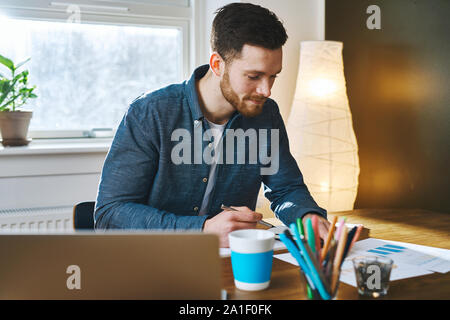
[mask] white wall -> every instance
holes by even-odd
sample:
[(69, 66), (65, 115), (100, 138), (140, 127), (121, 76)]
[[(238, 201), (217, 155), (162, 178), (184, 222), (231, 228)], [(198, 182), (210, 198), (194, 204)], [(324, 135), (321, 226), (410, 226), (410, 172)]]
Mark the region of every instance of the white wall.
[(84, 150), (64, 147), (55, 144), (51, 147), (36, 146), (27, 148), (21, 147), (4, 149), (0, 147), (0, 210), (5, 209), (36, 208), (62, 206), (72, 206), (79, 202), (95, 200), (101, 172), (106, 153), (109, 147), (109, 143), (105, 143), (101, 148), (91, 148), (87, 145)]
[(196, 20), (195, 22), (197, 31), (196, 36), (197, 37), (195, 46), (196, 52), (196, 60), (198, 65), (208, 64), (211, 51), (210, 46), (210, 35), (212, 27), (212, 23), (215, 15), (214, 12), (219, 8), (233, 2), (238, 2), (240, 1), (226, 0), (196, 0), (197, 4), (201, 6), (201, 11), (196, 11)]

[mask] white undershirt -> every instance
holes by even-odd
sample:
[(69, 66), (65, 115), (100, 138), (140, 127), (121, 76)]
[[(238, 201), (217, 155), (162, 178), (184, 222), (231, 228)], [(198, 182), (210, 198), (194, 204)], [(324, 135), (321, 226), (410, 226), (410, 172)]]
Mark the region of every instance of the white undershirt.
[(209, 125), (212, 132), (214, 150), (214, 155), (213, 162), (211, 165), (208, 181), (207, 187), (203, 198), (201, 207), (198, 215), (203, 215), (207, 214), (206, 210), (208, 205), (211, 192), (215, 184), (216, 176), (215, 174), (217, 162), (217, 154), (218, 150), (216, 150), (217, 146), (219, 142), (222, 137), (226, 124), (220, 125), (213, 123), (206, 119)]

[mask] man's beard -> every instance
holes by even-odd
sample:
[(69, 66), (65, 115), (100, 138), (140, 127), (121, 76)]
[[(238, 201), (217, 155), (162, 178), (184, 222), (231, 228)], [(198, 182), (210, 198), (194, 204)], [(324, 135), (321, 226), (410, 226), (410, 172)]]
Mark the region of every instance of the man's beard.
[[(245, 96), (241, 101), (238, 96), (231, 87), (228, 71), (226, 69), (224, 75), (220, 83), (220, 88), (223, 95), (226, 100), (241, 114), (245, 117), (253, 117), (259, 115), (263, 109), (263, 105), (267, 98), (258, 96)], [(255, 104), (250, 101), (251, 100), (260, 102), (259, 104)]]

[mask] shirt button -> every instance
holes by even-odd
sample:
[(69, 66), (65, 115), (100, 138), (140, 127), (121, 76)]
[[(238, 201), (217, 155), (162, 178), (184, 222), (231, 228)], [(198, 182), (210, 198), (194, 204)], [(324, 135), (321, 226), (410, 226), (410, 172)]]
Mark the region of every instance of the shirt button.
[(209, 143), (208, 146), (210, 148), (212, 148), (212, 143)]
[(192, 208), (195, 210), (193, 211), (198, 211), (200, 209), (197, 207)]
[(203, 182), (206, 183), (208, 179), (207, 178), (203, 178)]

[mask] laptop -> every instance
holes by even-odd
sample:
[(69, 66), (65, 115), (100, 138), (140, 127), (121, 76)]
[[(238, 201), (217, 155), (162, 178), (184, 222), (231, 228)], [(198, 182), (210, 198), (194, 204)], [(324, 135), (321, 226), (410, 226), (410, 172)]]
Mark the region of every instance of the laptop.
[(138, 233), (112, 232), (97, 233), (93, 231), (64, 234), (34, 234), (12, 233), (0, 234), (0, 299), (141, 299), (179, 299), (202, 300), (221, 298), (221, 264), (219, 253), (218, 237), (212, 234), (163, 232), (155, 233)]

